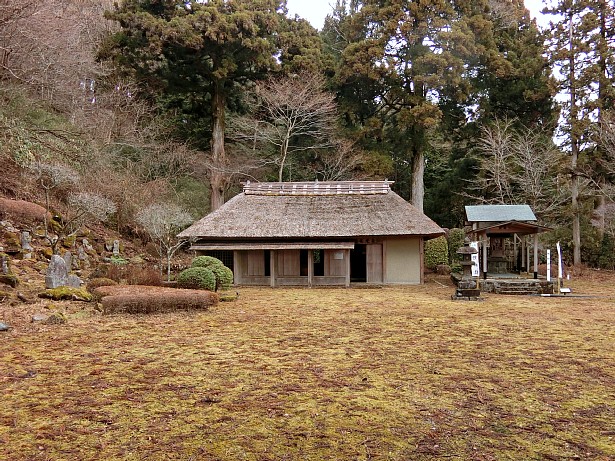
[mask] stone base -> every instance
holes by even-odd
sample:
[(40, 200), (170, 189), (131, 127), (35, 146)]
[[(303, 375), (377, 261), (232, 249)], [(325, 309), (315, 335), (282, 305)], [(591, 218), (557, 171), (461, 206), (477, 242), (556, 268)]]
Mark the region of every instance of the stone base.
[(450, 297), (454, 301), (482, 301), (485, 299), (479, 296), (459, 296), (455, 294)]

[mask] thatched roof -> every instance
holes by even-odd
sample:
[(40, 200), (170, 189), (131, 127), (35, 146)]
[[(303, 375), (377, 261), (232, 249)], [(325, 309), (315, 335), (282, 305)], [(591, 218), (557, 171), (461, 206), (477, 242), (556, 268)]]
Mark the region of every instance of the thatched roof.
[(440, 236), (445, 232), (429, 218), (390, 189), (391, 182), (375, 181), (358, 182), (252, 183), (244, 186), (244, 192), (234, 197), (217, 210), (206, 216), (178, 235), (182, 238), (230, 239), (279, 239), (342, 238), (364, 236), (403, 236), (412, 235), (432, 237)]

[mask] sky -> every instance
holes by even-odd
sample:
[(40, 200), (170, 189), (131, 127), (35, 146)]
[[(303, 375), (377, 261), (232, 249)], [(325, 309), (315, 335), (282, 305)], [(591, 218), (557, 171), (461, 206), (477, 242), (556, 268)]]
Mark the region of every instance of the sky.
[[(297, 15), (308, 20), (314, 27), (320, 30), (323, 25), (325, 17), (332, 11), (335, 4), (335, 0), (287, 0), (287, 6), (291, 16)], [(543, 26), (548, 23), (548, 19), (541, 17), (540, 12), (545, 5), (545, 2), (540, 0), (525, 0), (526, 7), (530, 12), (532, 17), (537, 17), (538, 24)]]

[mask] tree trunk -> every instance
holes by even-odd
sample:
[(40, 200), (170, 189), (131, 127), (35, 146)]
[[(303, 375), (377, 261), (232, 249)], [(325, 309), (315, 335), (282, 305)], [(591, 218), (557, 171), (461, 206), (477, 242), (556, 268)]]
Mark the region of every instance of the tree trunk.
[(576, 88), (576, 82), (575, 73), (576, 69), (574, 43), (573, 42), (573, 12), (571, 8), (569, 15), (569, 39), (570, 53), (569, 57), (570, 103), (570, 126), (571, 148), (571, 202), (573, 218), (572, 229), (573, 263), (576, 266), (581, 263), (581, 241), (580, 220), (579, 197), (579, 178), (578, 173), (579, 137), (577, 125)]
[[(608, 53), (606, 15), (606, 0), (600, 0), (599, 7), (600, 40), (597, 46), (598, 52), (599, 79), (598, 80), (598, 125), (602, 127), (604, 118), (603, 113), (606, 102), (606, 90), (609, 84), (608, 80), (607, 63), (606, 57)], [(607, 181), (603, 174), (598, 180), (600, 185), (600, 194), (598, 200), (599, 219), (598, 226), (599, 239), (602, 241), (605, 231), (605, 217), (606, 199), (604, 192), (607, 186)], [(604, 160), (604, 149), (599, 149), (598, 155)]]
[(167, 272), (167, 281), (171, 282), (171, 263), (172, 253), (170, 248), (167, 248), (166, 254)]
[(224, 172), (227, 163), (224, 140), (225, 134), (225, 103), (224, 80), (217, 79), (214, 84), (214, 90), (212, 96), (212, 130), (211, 153), (211, 164), (209, 168), (210, 192), (210, 199), (211, 211), (218, 209), (224, 204), (224, 195), (226, 178)]
[(281, 155), (279, 171), (278, 178), (279, 182), (283, 182), (283, 173), (284, 167), (288, 152), (289, 145), (291, 134), (290, 127), (287, 131), (286, 136), (282, 144), (281, 149)]
[(423, 149), (417, 149), (414, 154), (412, 167), (411, 204), (420, 211), (423, 212), (424, 192), (424, 179), (425, 161)]

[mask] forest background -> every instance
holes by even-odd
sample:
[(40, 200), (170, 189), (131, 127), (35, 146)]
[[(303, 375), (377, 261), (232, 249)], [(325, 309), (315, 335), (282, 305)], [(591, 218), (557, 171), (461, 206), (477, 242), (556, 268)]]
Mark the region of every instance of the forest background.
[(458, 0), (445, 2), (392, 0), (338, 1), (319, 32), (299, 16), (290, 17), (284, 0), (192, 1), (166, 0), (125, 0), (116, 5), (106, 0), (23, 1), (0, 0), (0, 158), (3, 170), (0, 193), (7, 197), (49, 202), (68, 214), (79, 202), (92, 209), (111, 203), (99, 217), (129, 236), (139, 232), (139, 212), (149, 207), (164, 215), (199, 218), (239, 192), (242, 181), (391, 179), (397, 192), (445, 228), (464, 227), (464, 204), (530, 204), (543, 225), (554, 227), (546, 243), (561, 241), (568, 263), (615, 268), (615, 212), (613, 183), (615, 170), (615, 22), (613, 6), (608, 0), (563, 0), (544, 13), (552, 15), (552, 25), (541, 31), (520, 0)]

